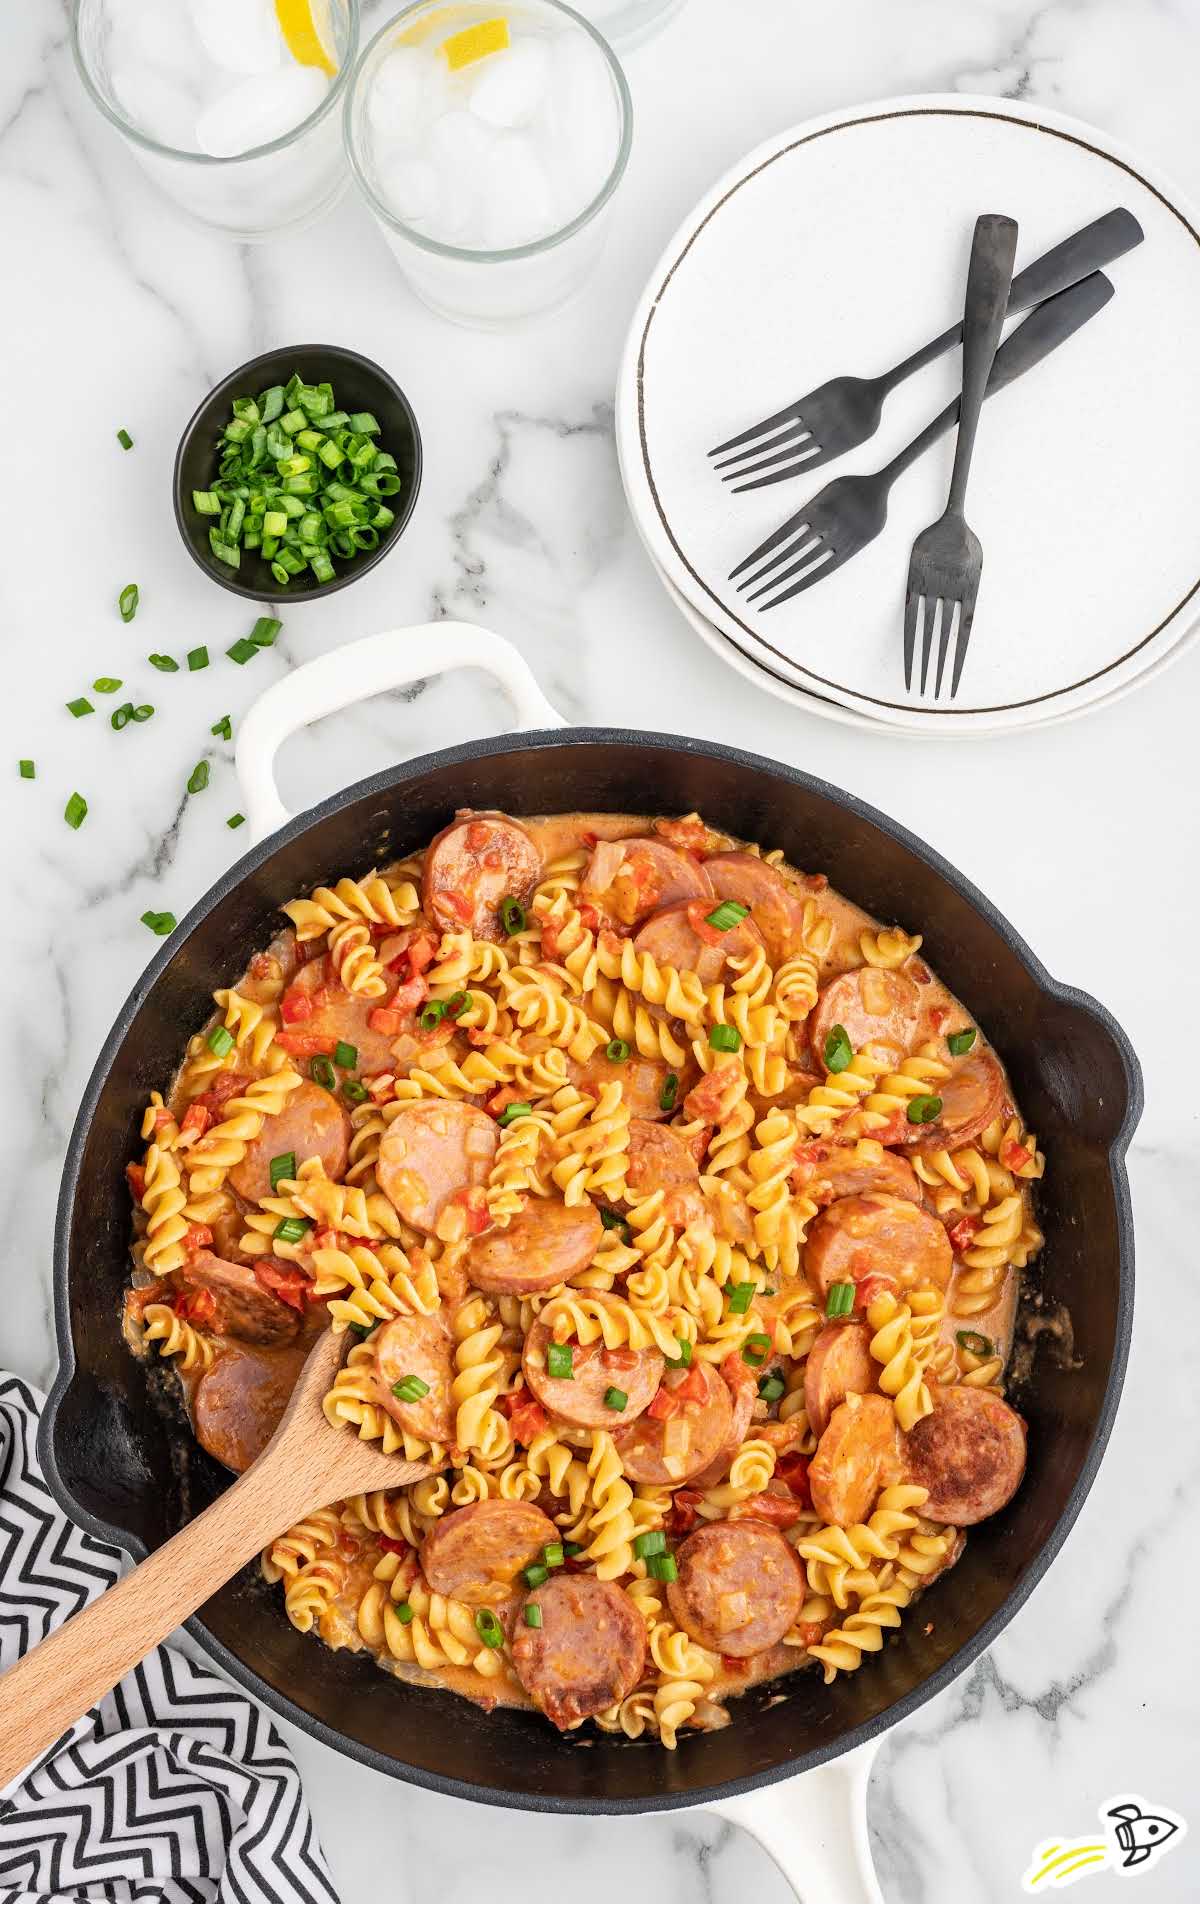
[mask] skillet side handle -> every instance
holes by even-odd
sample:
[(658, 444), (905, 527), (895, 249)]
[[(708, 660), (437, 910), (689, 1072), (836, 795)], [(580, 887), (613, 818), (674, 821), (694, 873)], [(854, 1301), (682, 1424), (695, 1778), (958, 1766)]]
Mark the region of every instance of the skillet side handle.
[(866, 1807), (868, 1783), (878, 1744), (871, 1742), (790, 1781), (780, 1782), (716, 1804), (707, 1808), (749, 1832), (768, 1851), (803, 1905), (883, 1905), (870, 1850)]
[(505, 638), (475, 625), (447, 620), (381, 632), (335, 649), (303, 665), (270, 687), (252, 706), (240, 726), (234, 761), (254, 844), (284, 825), (292, 816), (280, 798), (274, 774), (274, 759), (283, 742), (301, 727), (376, 694), (452, 670), (473, 667), (488, 673), (508, 692), (516, 712), (518, 729), (562, 727), (567, 724), (543, 695), (524, 658)]

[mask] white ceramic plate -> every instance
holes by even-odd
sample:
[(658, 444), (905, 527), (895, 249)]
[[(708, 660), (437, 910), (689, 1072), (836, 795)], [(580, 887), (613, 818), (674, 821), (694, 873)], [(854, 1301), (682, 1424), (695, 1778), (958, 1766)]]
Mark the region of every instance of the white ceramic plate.
[[(947, 95), (882, 102), (823, 118), (773, 140), (735, 167), (684, 222), (652, 277), (631, 326), (618, 384), (617, 439), (631, 512), (658, 566), (695, 609), (746, 656), (803, 691), (887, 724), (925, 732), (1012, 729), (1064, 718), (1126, 689), (1194, 636), (1200, 601), (1200, 523), (1192, 492), (1193, 445), (1200, 434), (1200, 233), (1177, 193), (1101, 134), (1060, 115), (999, 100)], [(1018, 266), (1118, 203), (1141, 221), (1147, 241), (1110, 268), (1118, 295), (1084, 330), (984, 411), (967, 509), (985, 547), (985, 569), (969, 658), (956, 704), (915, 704), (904, 695), (901, 671), (902, 597), (912, 537), (943, 510), (953, 441), (949, 437), (896, 485), (884, 535), (834, 576), (772, 612), (750, 607), (725, 578), (748, 551), (828, 480), (882, 465), (958, 390), (957, 353), (916, 375), (890, 397), (876, 438), (810, 477), (735, 496), (712, 474), (707, 449), (838, 372), (877, 373), (928, 340), (960, 309), (971, 231), (980, 210), (1007, 211), (1021, 224)]]

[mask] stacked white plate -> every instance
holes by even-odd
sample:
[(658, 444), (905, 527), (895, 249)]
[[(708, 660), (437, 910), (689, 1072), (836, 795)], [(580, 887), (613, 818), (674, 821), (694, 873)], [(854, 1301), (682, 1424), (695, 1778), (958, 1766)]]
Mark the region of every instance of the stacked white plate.
[[(887, 100), (810, 122), (761, 146), (720, 181), (677, 231), (640, 300), (623, 355), (617, 394), (617, 444), (631, 514), (667, 589), (700, 637), (734, 668), (781, 698), (837, 721), (924, 734), (1009, 731), (1064, 720), (1119, 698), (1178, 658), (1200, 628), (1200, 522), (1193, 471), (1200, 415), (1200, 229), (1176, 190), (1100, 132), (1058, 114), (1001, 100), (949, 95)], [(969, 654), (956, 701), (904, 691), (901, 642), (904, 590), (912, 539), (944, 510), (954, 438), (950, 434), (896, 483), (882, 536), (837, 572), (774, 610), (751, 603), (728, 577), (748, 553), (831, 479), (884, 466), (957, 393), (961, 358), (956, 350), (910, 378), (889, 397), (875, 438), (812, 474), (737, 495), (715, 474), (708, 450), (838, 374), (879, 375), (959, 317), (975, 217), (1001, 211), (1019, 221), (1018, 269), (1118, 204), (1134, 212), (1146, 241), (1107, 269), (1117, 294), (1081, 331), (984, 408), (966, 511), (984, 546), (983, 576)]]

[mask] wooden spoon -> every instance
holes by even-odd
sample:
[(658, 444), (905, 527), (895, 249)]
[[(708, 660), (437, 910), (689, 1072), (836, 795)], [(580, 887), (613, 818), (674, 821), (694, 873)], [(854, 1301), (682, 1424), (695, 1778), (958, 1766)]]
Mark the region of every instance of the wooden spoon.
[(326, 1331), (310, 1352), (277, 1430), (257, 1460), (217, 1500), (97, 1600), (67, 1621), (0, 1677), (0, 1788), (29, 1764), (254, 1555), (306, 1515), (340, 1497), (408, 1484), (433, 1472), (428, 1465), (406, 1461), (327, 1423), (320, 1406), (337, 1370), (346, 1339)]

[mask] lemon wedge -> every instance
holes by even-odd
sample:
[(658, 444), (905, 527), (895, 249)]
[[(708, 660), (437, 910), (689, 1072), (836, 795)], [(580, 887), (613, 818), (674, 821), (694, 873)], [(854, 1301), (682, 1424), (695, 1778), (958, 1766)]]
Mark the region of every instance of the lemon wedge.
[(298, 64), (319, 68), (332, 78), (338, 70), (329, 23), (327, 0), (274, 0), (279, 26), (289, 51)]
[(457, 71), (495, 52), (506, 49), (510, 43), (509, 27), (506, 17), (499, 16), (471, 26), (451, 35), (442, 41), (438, 50), (445, 56), (450, 71)]

